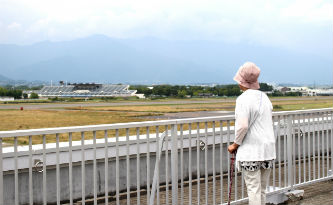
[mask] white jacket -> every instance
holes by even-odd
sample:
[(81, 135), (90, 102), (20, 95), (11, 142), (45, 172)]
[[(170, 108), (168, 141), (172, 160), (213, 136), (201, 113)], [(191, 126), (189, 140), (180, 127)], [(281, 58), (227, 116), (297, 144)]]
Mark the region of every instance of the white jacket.
[(276, 158), (275, 142), (276, 140), (274, 135), (272, 119), (272, 105), (269, 99), (266, 94), (258, 90), (248, 89), (238, 97), (236, 101), (235, 116), (236, 121), (235, 124), (235, 138), (234, 142), (239, 145), (237, 152), (236, 159), (237, 165), (241, 161), (260, 161), (271, 160)]

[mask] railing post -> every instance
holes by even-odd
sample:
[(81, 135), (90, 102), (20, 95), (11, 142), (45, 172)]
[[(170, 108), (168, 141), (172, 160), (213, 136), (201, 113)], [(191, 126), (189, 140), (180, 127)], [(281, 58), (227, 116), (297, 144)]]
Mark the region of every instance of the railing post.
[(171, 127), (171, 168), (172, 186), (172, 205), (178, 205), (178, 148), (177, 129), (177, 124), (172, 124)]
[(159, 165), (163, 149), (164, 139), (165, 141), (165, 136), (167, 135), (167, 131), (163, 133), (160, 138), (157, 142), (159, 143), (158, 148), (158, 152), (155, 153), (157, 154), (156, 156), (155, 167), (154, 172), (152, 185), (150, 197), (150, 201), (149, 205), (154, 205), (155, 196), (155, 192), (159, 189), (159, 184), (157, 184), (159, 175)]
[(294, 150), (293, 143), (293, 134), (292, 115), (288, 115), (287, 120), (287, 150), (288, 168), (288, 188), (289, 186), (292, 190), (293, 189), (293, 185), (294, 181), (293, 176), (294, 175), (293, 170), (293, 148)]
[(3, 192), (4, 190), (3, 187), (4, 189), (3, 184), (3, 155), (2, 151), (3, 153), (2, 146), (2, 138), (0, 138), (0, 205), (3, 205), (4, 203), (3, 196), (4, 198)]

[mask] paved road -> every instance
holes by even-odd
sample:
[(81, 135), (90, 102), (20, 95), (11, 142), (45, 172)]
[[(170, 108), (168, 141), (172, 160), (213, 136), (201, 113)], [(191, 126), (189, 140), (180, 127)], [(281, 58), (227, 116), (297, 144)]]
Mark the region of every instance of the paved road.
[[(220, 99), (192, 100), (188, 99), (190, 100), (181, 100), (159, 101), (139, 101), (125, 102), (95, 103), (55, 103), (27, 104), (0, 104), (0, 109), (20, 109), (20, 107), (24, 107), (24, 109), (42, 109), (55, 108), (72, 107), (76, 107), (80, 106), (85, 107), (108, 106), (118, 106), (145, 105), (151, 105), (174, 104), (182, 104), (205, 103), (226, 103), (235, 102), (235, 99)], [(299, 101), (315, 99), (315, 97), (289, 97), (287, 98), (275, 98), (271, 100), (273, 101)], [(318, 97), (316, 98), (325, 99), (329, 99), (333, 100), (333, 96), (324, 96), (322, 97)]]
[[(234, 113), (234, 111), (198, 111), (194, 112), (188, 112), (170, 113), (165, 113), (162, 115), (152, 116), (148, 116), (145, 118), (152, 119), (160, 120), (171, 119), (179, 119), (188, 118), (205, 117), (218, 116), (233, 115)], [(146, 117), (142, 117), (140, 118), (144, 118)]]
[[(296, 189), (304, 190), (304, 195), (302, 200), (293, 202), (289, 201), (283, 204), (296, 205), (333, 205), (333, 181), (331, 180), (308, 184)], [(203, 177), (200, 180), (200, 186), (198, 186), (198, 181), (196, 177), (194, 177), (192, 182), (185, 180), (183, 188), (183, 204), (198, 204), (198, 189), (200, 189), (200, 204), (206, 204), (206, 182)], [(228, 195), (228, 184), (227, 182), (228, 178), (225, 174), (221, 182), (221, 175), (216, 175), (215, 181), (217, 182), (213, 187), (213, 177), (209, 176), (207, 181), (208, 189), (207, 196), (208, 204), (214, 204), (213, 201), (214, 195), (216, 200), (216, 204), (226, 203)], [(137, 190), (130, 191), (130, 204), (137, 204), (137, 200), (140, 200), (140, 204), (147, 204), (147, 189), (139, 190), (140, 195), (137, 195)], [(166, 204), (171, 204), (172, 196), (172, 191), (168, 189), (168, 194), (166, 191), (166, 185), (160, 185), (159, 204), (163, 205)], [(116, 205), (116, 200), (119, 196), (120, 204), (127, 204), (127, 192), (122, 192), (117, 196), (113, 193), (109, 195), (109, 201), (108, 205)], [(240, 173), (237, 177), (237, 199), (243, 198), (242, 195), (247, 198), (247, 191), (245, 185), (241, 183), (242, 179)], [(236, 180), (234, 179), (232, 194), (231, 199), (235, 199), (235, 189)], [(104, 196), (97, 199), (98, 204), (105, 204)], [(179, 188), (178, 196), (179, 204), (181, 204), (181, 188)], [(278, 185), (278, 169), (275, 169), (276, 173), (275, 184)], [(93, 204), (93, 199), (87, 199), (86, 204)], [(273, 176), (272, 175), (273, 171), (270, 176), (270, 185), (272, 185)], [(83, 203), (79, 201), (73, 204), (80, 205)], [(284, 173), (282, 170), (281, 177), (284, 180)], [(248, 204), (247, 201), (239, 204), (244, 205)], [(282, 180), (281, 185), (285, 187), (284, 181)], [(171, 182), (167, 188), (171, 189)], [(327, 162), (324, 163), (326, 169)], [(296, 176), (296, 181), (298, 181), (298, 176)], [(301, 162), (301, 168), (304, 166)], [(298, 164), (295, 169), (298, 170)], [(155, 197), (155, 203), (156, 201), (157, 194)], [(215, 196), (213, 191), (215, 188)], [(191, 184), (191, 190), (189, 184)]]

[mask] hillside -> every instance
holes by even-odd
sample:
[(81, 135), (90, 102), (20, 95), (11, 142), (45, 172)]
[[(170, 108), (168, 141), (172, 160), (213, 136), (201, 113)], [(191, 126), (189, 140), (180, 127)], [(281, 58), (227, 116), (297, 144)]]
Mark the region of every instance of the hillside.
[(15, 80), (32, 80), (54, 81), (63, 80), (79, 82), (128, 83), (172, 83), (176, 84), (199, 83), (230, 83), (234, 74), (242, 63), (249, 60), (256, 62), (262, 70), (261, 80), (267, 82), (298, 83), (309, 83), (328, 84), (332, 83), (332, 59), (326, 59), (316, 56), (268, 47), (238, 44), (227, 44), (220, 42), (198, 41), (170, 41), (150, 38), (136, 39), (114, 39), (100, 35), (96, 35), (71, 41), (55, 42), (42, 42), (30, 45), (21, 46), (15, 45), (0, 45), (0, 70), (2, 75)]

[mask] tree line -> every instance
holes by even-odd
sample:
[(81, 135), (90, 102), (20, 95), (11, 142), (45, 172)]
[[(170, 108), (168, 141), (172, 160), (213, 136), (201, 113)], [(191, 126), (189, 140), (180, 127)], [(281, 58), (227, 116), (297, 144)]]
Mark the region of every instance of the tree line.
[[(0, 96), (13, 97), (16, 99), (28, 98), (28, 96), (27, 94), (23, 94), (23, 90), (38, 90), (42, 88), (42, 86), (31, 87), (25, 86), (18, 86), (14, 87), (10, 86), (3, 86), (5, 87), (0, 87)], [(35, 93), (31, 93), (33, 94), (29, 97), (32, 98), (38, 98), (38, 95)]]
[(3, 87), (0, 87), (0, 96), (13, 97), (16, 99), (21, 99), (22, 97), (22, 93), (23, 91), (19, 89), (13, 88), (8, 89)]
[[(225, 96), (229, 97), (234, 96), (238, 96), (241, 94), (241, 90), (237, 84), (230, 84), (228, 85), (218, 85), (210, 87), (208, 86), (196, 86), (174, 85), (156, 85), (152, 87), (152, 88), (146, 85), (132, 85), (129, 89), (133, 90), (137, 90), (137, 93), (143, 94), (147, 97), (176, 97), (183, 98), (187, 96), (191, 97), (210, 96)], [(260, 83), (260, 90), (265, 91), (272, 91), (274, 88), (266, 83)]]

